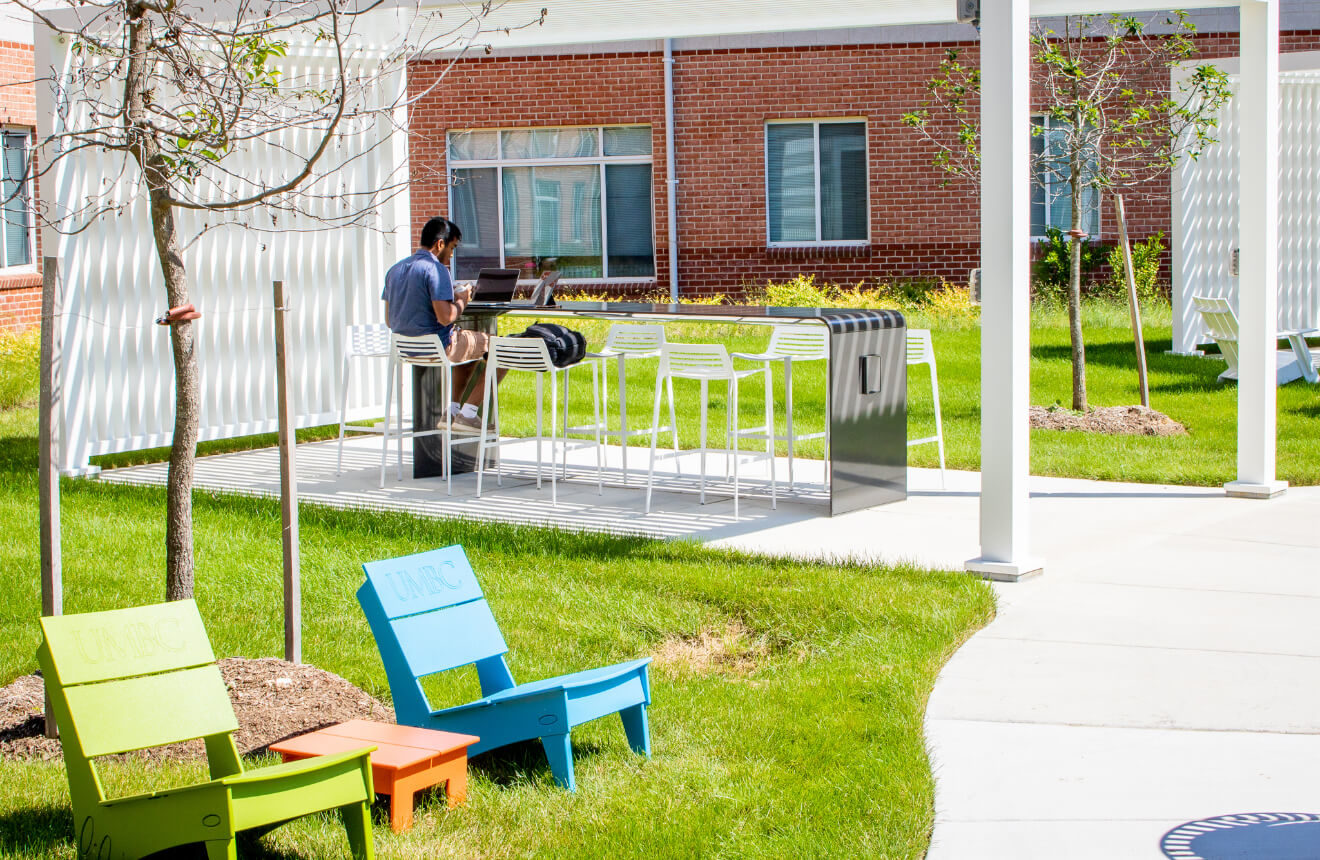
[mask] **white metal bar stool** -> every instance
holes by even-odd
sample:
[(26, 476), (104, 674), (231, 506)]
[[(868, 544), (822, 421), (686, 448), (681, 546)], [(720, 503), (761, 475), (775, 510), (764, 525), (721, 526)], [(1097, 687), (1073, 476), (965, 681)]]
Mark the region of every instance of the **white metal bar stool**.
[[(739, 442), (744, 439), (765, 440), (766, 452), (753, 454), (755, 459), (768, 458), (770, 465), (771, 508), (778, 506), (775, 473), (772, 401), (767, 383), (764, 407), (764, 426), (747, 428), (739, 427), (738, 404), (738, 384), (741, 379), (757, 374), (768, 374), (768, 367), (736, 371), (724, 344), (679, 344), (666, 342), (661, 346), (653, 409), (651, 446), (646, 499), (646, 513), (650, 512), (657, 448), (659, 418), (662, 390), (668, 385), (671, 415), (674, 409), (672, 379), (697, 379), (700, 383), (700, 503), (705, 504), (705, 490), (707, 443), (708, 386), (711, 381), (727, 383), (726, 416), (726, 472), (728, 455), (732, 455), (732, 474), (734, 482), (734, 517), (739, 519), (739, 460), (742, 453)], [(679, 457), (676, 424), (672, 431), (675, 451), (665, 456)]]
[[(482, 414), (493, 421), (494, 430), (489, 441), (485, 432), (480, 435), (477, 472), (477, 497), (481, 498), (486, 448), (524, 441), (520, 439), (501, 439), (499, 431), (500, 412), (497, 379), (499, 370), (526, 371), (536, 374), (536, 417), (537, 421), (536, 450), (537, 461), (536, 486), (541, 488), (542, 442), (546, 440), (543, 422), (543, 379), (549, 374), (551, 401), (550, 430), (552, 505), (557, 505), (556, 444), (560, 447), (562, 455), (561, 468), (566, 477), (567, 437), (558, 435), (559, 374), (583, 363), (561, 367), (554, 366), (544, 339), (537, 337), (496, 336), (491, 338), (488, 354)], [(602, 490), (602, 458), (597, 363), (590, 362), (594, 421), (596, 436), (598, 495)], [(564, 373), (564, 410), (568, 408), (568, 374)], [(502, 470), (497, 462), (497, 482), (502, 484)]]
[(626, 387), (626, 363), (627, 359), (657, 358), (660, 354), (660, 348), (666, 341), (664, 325), (624, 324), (615, 323), (610, 327), (604, 347), (598, 351), (586, 353), (586, 358), (599, 360), (603, 364), (612, 359), (616, 359), (616, 391), (619, 409), (619, 430), (608, 430), (608, 374), (602, 369), (600, 393), (601, 419), (605, 424), (601, 432), (605, 437), (618, 437), (622, 448), (622, 471), (625, 485), (628, 477), (628, 440), (633, 437), (658, 432), (671, 432), (676, 425), (673, 409), (672, 384), (670, 394), (670, 426), (658, 428), (654, 426), (630, 429), (628, 417)]
[(786, 441), (787, 447), (789, 490), (794, 486), (794, 441), (825, 438), (827, 451), (824, 482), (828, 485), (828, 454), (829, 404), (828, 373), (826, 388), (825, 431), (801, 434), (794, 432), (793, 377), (793, 365), (798, 362), (828, 360), (828, 331), (825, 326), (812, 324), (800, 325), (774, 325), (767, 349), (761, 353), (733, 353), (733, 358), (763, 362), (766, 369), (767, 398), (771, 379), (769, 368), (776, 362), (783, 362), (785, 377), (785, 404), (786, 434), (773, 437), (777, 441)]
[[(403, 439), (434, 435), (444, 435), (443, 456), (447, 493), (452, 495), (452, 471), (451, 454), (454, 446), (477, 442), (484, 437), (484, 428), (482, 434), (456, 438), (453, 432), (452, 415), (447, 408), (452, 399), (452, 367), (472, 363), (481, 359), (456, 362), (450, 360), (438, 335), (407, 336), (391, 333), (389, 340), (390, 365), (386, 391), (386, 414), (381, 465), (380, 487), (384, 488), (389, 442), (393, 435), (398, 441), (397, 480), (402, 478), (402, 457)], [(403, 430), (403, 368), (412, 365), (440, 367), (442, 382), (441, 402), (445, 405), (445, 426), (425, 430), (414, 427), (409, 431)], [(399, 419), (397, 434), (391, 432), (391, 394), (397, 394)]]
[(390, 354), (389, 329), (385, 324), (363, 324), (346, 326), (344, 359), (342, 375), (337, 464), (336, 475), (342, 474), (343, 443), (347, 432), (384, 434), (384, 425), (367, 427), (347, 425), (347, 413), (351, 368), (354, 359), (377, 358), (388, 358)]
[(907, 365), (927, 364), (929, 368), (933, 399), (936, 432), (934, 436), (908, 440), (908, 447), (933, 442), (937, 443), (941, 476), (941, 488), (945, 488), (945, 453), (942, 429), (936, 365), (930, 330), (907, 329)]

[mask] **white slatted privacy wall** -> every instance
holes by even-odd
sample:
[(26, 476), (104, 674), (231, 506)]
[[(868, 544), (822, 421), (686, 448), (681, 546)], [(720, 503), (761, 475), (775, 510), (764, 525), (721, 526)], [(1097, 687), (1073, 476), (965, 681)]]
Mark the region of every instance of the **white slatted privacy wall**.
[[(1238, 244), (1238, 112), (1235, 98), (1223, 108), (1218, 136), (1220, 142), (1208, 148), (1197, 160), (1183, 160), (1174, 176), (1172, 205), (1173, 251), (1174, 352), (1190, 353), (1209, 339), (1192, 301), (1193, 296), (1222, 297), (1237, 305), (1238, 278), (1233, 271), (1233, 253)], [(1281, 330), (1320, 327), (1320, 53), (1281, 54), (1279, 268), (1278, 326)], [(1219, 67), (1229, 70), (1230, 62), (1219, 62)]]
[[(266, 208), (240, 216), (242, 223), (219, 226), (224, 219), (213, 213), (182, 211), (178, 215), (191, 282), (191, 301), (203, 315), (194, 325), (203, 396), (200, 435), (202, 441), (277, 430), (272, 281), (282, 278), (289, 306), (290, 372), (297, 427), (337, 422), (346, 325), (381, 321), (380, 289), (386, 267), (408, 252), (408, 200), (404, 192), (383, 203), (359, 225), (328, 230), (315, 218)], [(60, 430), (60, 467), (66, 474), (84, 471), (91, 456), (170, 444), (173, 426), (173, 368), (168, 331), (152, 322), (166, 307), (164, 284), (155, 255), (146, 202), (136, 191), (137, 169), (113, 157), (88, 152), (62, 160), (50, 186), (64, 207), (107, 188), (126, 205), (122, 213), (101, 219), (79, 234), (53, 236), (45, 249), (60, 256), (64, 281), (63, 421)], [(380, 117), (345, 124), (317, 169), (327, 174), (310, 188), (317, 201), (307, 207), (313, 215), (331, 216), (358, 206), (366, 193), (407, 182), (406, 142)], [(296, 154), (310, 153), (319, 138), (313, 128), (284, 131), (274, 143), (229, 155), (224, 164), (241, 176), (265, 180), (290, 174)], [(385, 364), (352, 375), (349, 420), (383, 415)], [(304, 77), (310, 85), (329, 86), (333, 67), (324, 50), (289, 48), (284, 78)], [(404, 73), (397, 69), (366, 95), (381, 107), (391, 105), (404, 89)], [(43, 30), (38, 33), (54, 62), (70, 63), (65, 47)], [(359, 51), (355, 57), (363, 75), (374, 75), (379, 58)], [(86, 117), (57, 111), (53, 121), (72, 126)], [(243, 190), (231, 179), (227, 191)]]

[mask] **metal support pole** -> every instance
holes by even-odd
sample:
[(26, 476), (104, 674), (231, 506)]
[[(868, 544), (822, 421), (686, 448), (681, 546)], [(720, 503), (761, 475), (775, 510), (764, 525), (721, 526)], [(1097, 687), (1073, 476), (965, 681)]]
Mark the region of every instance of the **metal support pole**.
[[(664, 39), (664, 68), (666, 147), (667, 214), (669, 250), (670, 302), (677, 303), (679, 299), (677, 208), (676, 200), (678, 181), (676, 174), (675, 139), (675, 99), (673, 81), (673, 70), (672, 39)], [(623, 446), (628, 443), (624, 439)]]
[(283, 282), (276, 279), (273, 283), (279, 439), (279, 455), (281, 482), (281, 508), (282, 526), (285, 660), (296, 663), (302, 663), (300, 618), (301, 614), (299, 541), (297, 490), (295, 463), (296, 430), (292, 425), (291, 397), (288, 384), (287, 351), (287, 311)]
[(1148, 408), (1150, 404), (1147, 366), (1139, 304), (1136, 285), (1132, 251), (1127, 231), (1124, 201), (1122, 195), (1115, 195), (1114, 199), (1117, 222), (1120, 234), (1119, 239), (1122, 251), (1130, 314), (1130, 320), (1133, 333), (1136, 355), (1141, 406)]
[[(40, 567), (43, 617), (62, 615), (62, 572), (59, 475), (55, 464), (58, 456), (56, 428), (61, 397), (59, 388), (61, 355), (57, 318), (61, 308), (60, 283), (57, 257), (44, 257), (40, 333), (39, 468)], [(52, 738), (58, 735), (48, 693), (45, 698), (45, 735)]]

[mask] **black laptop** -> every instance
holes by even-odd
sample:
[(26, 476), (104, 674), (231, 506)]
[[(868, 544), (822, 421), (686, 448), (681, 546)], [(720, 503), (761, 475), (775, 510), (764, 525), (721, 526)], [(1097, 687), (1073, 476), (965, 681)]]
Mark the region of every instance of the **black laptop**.
[(514, 269), (485, 268), (478, 271), (478, 278), (473, 291), (472, 301), (485, 304), (505, 304), (511, 302), (516, 291), (520, 270)]

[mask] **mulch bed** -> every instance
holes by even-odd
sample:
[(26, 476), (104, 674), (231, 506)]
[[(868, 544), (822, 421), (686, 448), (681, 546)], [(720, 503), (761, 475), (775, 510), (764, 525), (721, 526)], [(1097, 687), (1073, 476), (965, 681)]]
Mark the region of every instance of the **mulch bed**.
[(1122, 434), (1152, 436), (1188, 435), (1185, 426), (1162, 413), (1145, 407), (1133, 405), (1095, 408), (1085, 413), (1079, 413), (1059, 407), (1031, 406), (1030, 411), (1030, 425), (1033, 429), (1078, 430), (1109, 434)]
[[(217, 661), (229, 691), (239, 726), (233, 737), (241, 755), (258, 753), (276, 741), (356, 718), (394, 723), (394, 711), (339, 676), (306, 664), (295, 664), (273, 658), (228, 658)], [(44, 737), (42, 679), (29, 674), (0, 689), (0, 760), (49, 760), (63, 757), (59, 740)], [(184, 760), (205, 758), (201, 740), (135, 753), (154, 760)]]

